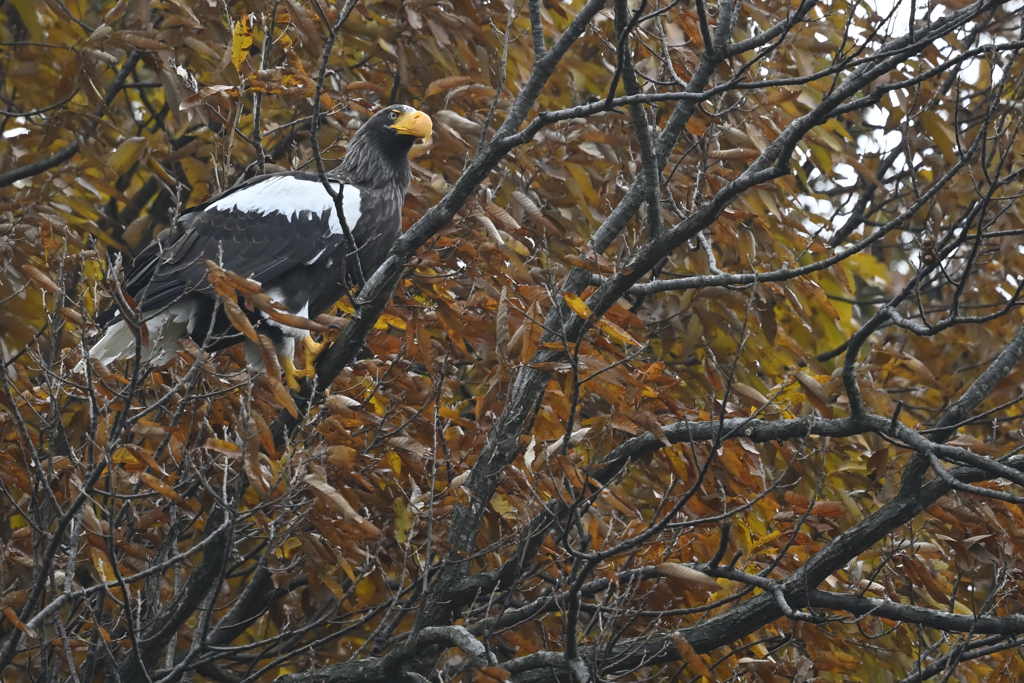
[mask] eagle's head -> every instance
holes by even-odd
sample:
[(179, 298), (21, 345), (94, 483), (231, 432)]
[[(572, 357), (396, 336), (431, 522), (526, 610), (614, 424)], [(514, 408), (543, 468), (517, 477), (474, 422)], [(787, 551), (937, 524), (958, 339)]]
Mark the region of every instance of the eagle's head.
[(394, 182), (408, 184), (409, 171), (408, 154), (415, 141), (430, 137), (433, 123), (428, 115), (407, 105), (391, 105), (380, 110), (364, 123), (349, 142), (345, 157), (339, 171), (342, 176), (354, 183), (377, 185)]

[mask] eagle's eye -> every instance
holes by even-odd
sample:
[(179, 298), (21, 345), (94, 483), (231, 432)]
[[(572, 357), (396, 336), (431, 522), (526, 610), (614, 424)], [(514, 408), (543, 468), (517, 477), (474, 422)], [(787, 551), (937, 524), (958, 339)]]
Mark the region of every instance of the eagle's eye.
[(389, 113), (389, 118), (392, 120), (396, 120), (400, 114), (396, 111), (394, 110)]

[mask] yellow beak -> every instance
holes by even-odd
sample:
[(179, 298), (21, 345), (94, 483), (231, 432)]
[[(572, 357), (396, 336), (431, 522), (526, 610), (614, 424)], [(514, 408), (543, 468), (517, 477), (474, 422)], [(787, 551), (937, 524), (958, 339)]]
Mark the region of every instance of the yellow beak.
[(422, 112), (418, 111), (402, 113), (391, 127), (400, 134), (413, 136), (426, 139), (431, 135), (432, 129), (432, 122), (429, 116)]

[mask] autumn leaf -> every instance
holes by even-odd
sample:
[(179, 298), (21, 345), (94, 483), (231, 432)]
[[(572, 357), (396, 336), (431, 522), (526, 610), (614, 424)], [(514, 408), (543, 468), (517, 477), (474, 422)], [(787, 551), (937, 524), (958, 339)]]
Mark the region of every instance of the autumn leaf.
[(8, 621), (16, 628), (24, 633), (30, 638), (34, 639), (38, 637), (36, 631), (20, 621), (17, 614), (11, 606), (4, 606), (0, 610)]
[(355, 525), (368, 536), (377, 536), (381, 533), (377, 527), (357, 513), (345, 497), (335, 488), (314, 474), (306, 475), (305, 481), (313, 492), (333, 510), (340, 513), (346, 521)]
[(472, 77), (462, 76), (451, 76), (433, 81), (427, 87), (423, 96), (424, 99), (436, 94), (462, 86), (466, 85), (473, 82)]
[(717, 581), (704, 573), (682, 564), (666, 562), (655, 566), (655, 571), (660, 575), (672, 578), (689, 587), (707, 591), (716, 591), (721, 588)]
[(684, 636), (678, 634), (674, 636), (674, 642), (677, 650), (683, 658), (699, 675), (703, 676), (710, 681), (716, 680), (714, 676), (702, 659), (696, 652)]
[(248, 15), (244, 14), (233, 26), (232, 33), (231, 56), (232, 62), (236, 70), (241, 73), (243, 64), (253, 43), (253, 37), (252, 28), (249, 24), (249, 19)]

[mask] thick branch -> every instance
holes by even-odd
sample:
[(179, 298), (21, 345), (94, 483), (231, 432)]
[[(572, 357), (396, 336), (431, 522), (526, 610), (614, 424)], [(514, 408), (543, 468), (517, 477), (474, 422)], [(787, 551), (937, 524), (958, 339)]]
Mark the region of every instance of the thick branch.
[(988, 396), (998, 383), (1002, 381), (1024, 356), (1024, 325), (1022, 325), (1011, 341), (988, 367), (958, 400), (945, 411), (938, 421), (931, 435), (935, 441), (944, 442), (950, 438), (958, 425), (964, 421), (975, 408)]
[(232, 548), (228, 539), (232, 538), (231, 525), (223, 525), (218, 518), (227, 514), (218, 507), (209, 513), (208, 528), (214, 528), (213, 534), (225, 539), (223, 543), (214, 543), (187, 580), (182, 588), (163, 609), (154, 611), (142, 628), (139, 657), (127, 657), (123, 660), (119, 679), (126, 681), (145, 681), (145, 673), (139, 669), (139, 661), (148, 668), (153, 666), (171, 638), (176, 637), (178, 630), (196, 610), (210, 592), (220, 590), (220, 580)]

